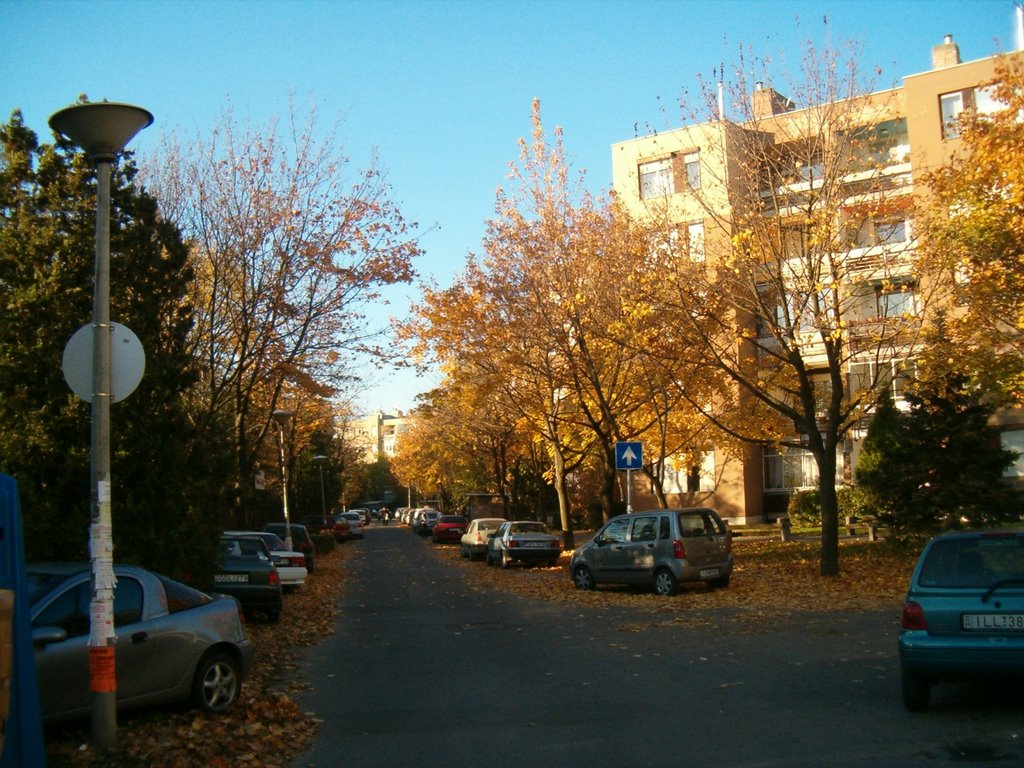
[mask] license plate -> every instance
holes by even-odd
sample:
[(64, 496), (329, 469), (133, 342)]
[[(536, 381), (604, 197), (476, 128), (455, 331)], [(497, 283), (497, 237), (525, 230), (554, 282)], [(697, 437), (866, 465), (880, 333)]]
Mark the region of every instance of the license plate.
[(710, 569), (704, 569), (700, 570), (699, 575), (701, 579), (707, 578), (711, 578), (716, 577), (720, 575), (720, 570), (717, 568), (712, 568)]
[(1001, 631), (1024, 632), (1024, 613), (1017, 613), (1013, 614), (963, 614), (962, 619), (962, 629), (969, 631)]
[(247, 583), (249, 580), (249, 574), (217, 574), (214, 578), (215, 583)]
[(548, 547), (548, 543), (539, 541), (529, 541), (524, 543), (524, 547), (535, 548), (544, 548)]

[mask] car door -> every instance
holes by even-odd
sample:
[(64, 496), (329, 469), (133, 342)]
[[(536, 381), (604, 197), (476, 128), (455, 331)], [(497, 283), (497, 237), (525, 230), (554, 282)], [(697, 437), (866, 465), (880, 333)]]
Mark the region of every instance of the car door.
[(719, 565), (727, 559), (726, 530), (720, 520), (711, 510), (701, 509), (680, 513), (679, 517), (680, 531), (685, 549), (688, 563), (693, 567), (700, 568)]
[(659, 517), (655, 515), (642, 515), (633, 519), (630, 527), (629, 536), (624, 555), (624, 575), (629, 577), (631, 581), (639, 582), (648, 580), (654, 571), (658, 544)]
[(613, 519), (595, 536), (593, 552), (593, 566), (596, 580), (620, 581), (625, 578), (629, 568), (630, 560), (628, 548), (628, 532), (630, 520), (626, 517)]

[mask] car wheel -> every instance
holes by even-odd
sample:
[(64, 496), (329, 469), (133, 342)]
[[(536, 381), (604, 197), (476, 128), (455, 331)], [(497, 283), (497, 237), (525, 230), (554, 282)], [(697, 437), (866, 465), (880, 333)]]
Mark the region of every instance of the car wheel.
[(573, 582), (576, 588), (582, 590), (592, 590), (596, 588), (596, 582), (593, 577), (592, 573), (588, 567), (584, 565), (577, 565), (573, 571)]
[(919, 675), (902, 671), (902, 695), (905, 708), (909, 711), (918, 712), (927, 710), (929, 702), (931, 683), (928, 679)]
[(475, 554), (473, 549), (471, 548), (467, 548), (467, 557), (471, 562), (477, 559), (476, 554)]
[(655, 573), (654, 580), (654, 590), (658, 595), (667, 596), (675, 595), (678, 589), (678, 584), (676, 578), (669, 570), (662, 568)]
[(485, 560), (487, 565), (489, 566), (493, 565), (493, 562), (490, 548), (485, 553)]
[(275, 624), (279, 622), (281, 613), (280, 609), (274, 609), (272, 610), (267, 610), (265, 613), (266, 622), (270, 624)]
[(231, 655), (218, 651), (207, 656), (200, 661), (193, 683), (192, 696), (193, 704), (198, 708), (209, 713), (222, 713), (238, 698), (241, 686), (241, 676), (238, 663)]
[(502, 549), (500, 559), (500, 564), (502, 568), (508, 568), (511, 563), (511, 559), (508, 555), (506, 550)]

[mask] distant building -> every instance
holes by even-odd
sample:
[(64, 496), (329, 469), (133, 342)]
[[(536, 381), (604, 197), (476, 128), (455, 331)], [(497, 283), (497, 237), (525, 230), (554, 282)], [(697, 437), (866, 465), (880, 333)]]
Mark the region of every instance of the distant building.
[(375, 462), (381, 455), (389, 457), (395, 454), (400, 435), (408, 429), (411, 423), (411, 416), (399, 412), (395, 415), (389, 415), (379, 410), (375, 413), (349, 423), (348, 428), (348, 437), (362, 451), (367, 462)]

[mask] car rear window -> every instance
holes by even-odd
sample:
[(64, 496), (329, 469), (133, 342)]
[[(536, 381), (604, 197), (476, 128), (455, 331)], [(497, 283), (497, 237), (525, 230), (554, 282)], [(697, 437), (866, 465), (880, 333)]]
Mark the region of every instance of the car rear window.
[(537, 522), (525, 522), (523, 523), (518, 523), (512, 526), (511, 531), (513, 533), (548, 533), (547, 526), (543, 523)]
[(993, 535), (933, 542), (922, 565), (918, 581), (922, 587), (987, 587), (1002, 579), (1024, 579), (1024, 536), (1003, 536)]
[(208, 603), (213, 601), (211, 597), (181, 583), (158, 574), (158, 578), (163, 586), (167, 599), (168, 610), (171, 614)]
[(440, 518), (439, 522), (448, 523), (466, 523), (466, 518), (462, 516), (456, 515), (445, 515)]

